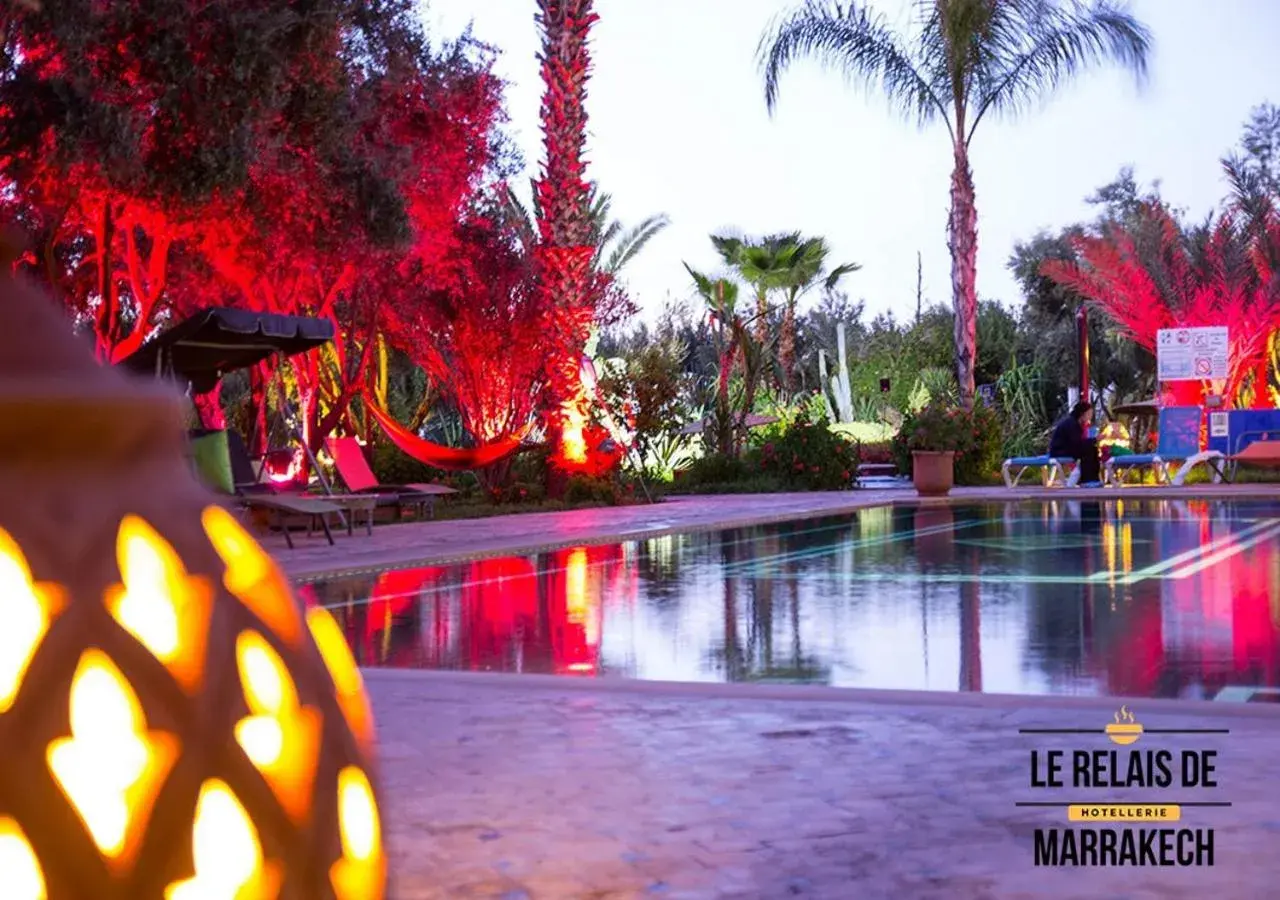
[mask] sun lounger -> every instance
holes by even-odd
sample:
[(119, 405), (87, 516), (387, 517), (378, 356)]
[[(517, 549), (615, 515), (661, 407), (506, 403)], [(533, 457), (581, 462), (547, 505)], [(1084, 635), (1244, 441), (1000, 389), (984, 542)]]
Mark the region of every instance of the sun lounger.
[(402, 485), (381, 484), (367, 462), (360, 444), (353, 438), (329, 438), (326, 442), (326, 447), (339, 476), (351, 494), (377, 494), (402, 509), (406, 507), (413, 508), (420, 519), (425, 508), (433, 518), (435, 498), (458, 494), (457, 490), (445, 485), (426, 483), (417, 483)]
[(1219, 451), (1200, 451), (1200, 431), (1202, 412), (1201, 407), (1167, 407), (1160, 410), (1158, 430), (1158, 445), (1155, 453), (1114, 456), (1107, 461), (1104, 471), (1104, 477), (1107, 484), (1122, 485), (1124, 472), (1134, 469), (1150, 468), (1154, 470), (1158, 483), (1182, 485), (1187, 475), (1198, 465), (1206, 465), (1211, 471), (1212, 480), (1217, 483), (1222, 480), (1227, 457)]
[(1280, 440), (1260, 440), (1252, 442), (1236, 453), (1227, 457), (1227, 461), (1230, 465), (1230, 480), (1234, 480), (1240, 464), (1251, 465), (1263, 467), (1280, 467)]
[[(290, 519), (301, 518), (308, 520), (309, 532), (314, 532), (318, 525), (331, 546), (334, 542), (328, 519), (334, 513), (343, 514), (344, 506), (327, 498), (309, 497), (287, 493), (276, 493), (258, 482), (243, 441), (236, 431), (205, 431), (193, 436), (193, 442), (208, 442), (200, 450), (202, 479), (216, 492), (231, 496), (239, 506), (251, 512), (257, 510), (266, 513), (270, 523), (282, 530), (289, 548), (294, 548), (290, 527)], [(348, 532), (354, 531), (348, 518)]]
[[(1039, 470), (1042, 485), (1047, 486), (1061, 485), (1066, 486), (1076, 486), (1080, 476), (1080, 469), (1075, 459), (1063, 457), (1052, 457), (1045, 455), (1041, 456), (1011, 458), (1004, 461), (1001, 471), (1005, 485), (1011, 488), (1017, 486), (1022, 476), (1027, 472), (1033, 470)], [(1070, 475), (1065, 471), (1070, 467)]]
[[(343, 508), (339, 505), (324, 499), (285, 494), (253, 494), (238, 496), (237, 500), (249, 511), (262, 510), (268, 513), (284, 535), (288, 548), (293, 549), (294, 545), (289, 526), (290, 517), (306, 518), (309, 522), (309, 533), (314, 532), (316, 525), (320, 526), (329, 544), (335, 544), (327, 517), (334, 513), (341, 513)], [(350, 520), (347, 528), (351, 531)]]

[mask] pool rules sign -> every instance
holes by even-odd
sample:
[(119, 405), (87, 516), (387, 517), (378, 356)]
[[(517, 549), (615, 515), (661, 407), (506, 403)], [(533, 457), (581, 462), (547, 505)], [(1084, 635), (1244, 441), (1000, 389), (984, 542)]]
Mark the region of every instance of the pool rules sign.
[(1228, 327), (1198, 327), (1196, 328), (1160, 329), (1157, 334), (1157, 362), (1158, 380), (1162, 382), (1180, 381), (1225, 380), (1228, 376)]

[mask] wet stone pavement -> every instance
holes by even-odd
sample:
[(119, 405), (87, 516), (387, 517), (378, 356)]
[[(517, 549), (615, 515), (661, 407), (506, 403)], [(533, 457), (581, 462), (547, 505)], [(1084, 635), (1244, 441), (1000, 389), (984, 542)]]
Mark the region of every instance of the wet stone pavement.
[(390, 671), (367, 673), (379, 729), (385, 817), (395, 900), (443, 898), (836, 898), (1038, 898), (1274, 898), (1280, 863), (1280, 709), (1255, 705), (1137, 703), (1132, 709), (1147, 728), (1228, 728), (1230, 735), (1145, 735), (1146, 749), (1218, 749), (1219, 788), (1192, 797), (1184, 790), (1096, 789), (1083, 800), (1230, 801), (1231, 808), (1184, 809), (1181, 827), (1216, 829), (1213, 868), (1034, 868), (1034, 829), (1067, 824), (1064, 809), (1018, 808), (1015, 802), (1076, 800), (1081, 791), (1030, 788), (1030, 750), (1115, 749), (1104, 736), (1020, 735), (1020, 727), (1097, 728), (1111, 721), (1112, 703), (963, 697), (957, 702), (856, 692), (790, 689), (551, 682), (537, 677)]

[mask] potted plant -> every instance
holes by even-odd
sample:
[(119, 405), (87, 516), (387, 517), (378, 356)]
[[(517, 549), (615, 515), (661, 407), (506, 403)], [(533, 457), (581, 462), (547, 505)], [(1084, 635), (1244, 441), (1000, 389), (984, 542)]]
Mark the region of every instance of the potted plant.
[(964, 444), (965, 430), (968, 426), (964, 410), (931, 404), (905, 420), (898, 438), (899, 449), (910, 454), (913, 483), (919, 495), (929, 497), (947, 496), (954, 483), (954, 464), (957, 450)]

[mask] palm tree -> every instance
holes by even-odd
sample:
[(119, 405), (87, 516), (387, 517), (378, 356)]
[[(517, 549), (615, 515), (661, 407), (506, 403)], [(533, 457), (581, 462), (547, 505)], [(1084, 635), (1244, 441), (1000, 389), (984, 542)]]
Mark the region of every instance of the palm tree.
[[(611, 218), (612, 198), (610, 194), (599, 191), (597, 184), (590, 183), (588, 197), (588, 213), (591, 245), (596, 248), (593, 264), (594, 270), (603, 274), (616, 275), (641, 252), (648, 242), (671, 223), (665, 214), (651, 215), (633, 227), (626, 227), (619, 220)], [(535, 191), (532, 210), (525, 206), (508, 186), (502, 193), (502, 209), (526, 253), (538, 244), (537, 222), (540, 215)]]
[[(715, 452), (725, 456), (737, 456), (748, 417), (752, 411), (759, 378), (767, 358), (767, 348), (752, 337), (750, 323), (739, 314), (737, 305), (739, 285), (725, 278), (713, 279), (693, 269), (685, 262), (685, 267), (693, 280), (696, 290), (707, 304), (713, 324), (711, 334), (718, 358), (717, 382), (713, 412), (710, 416)], [(730, 384), (740, 356), (743, 379), (739, 410), (734, 414)]]
[(801, 242), (798, 252), (792, 258), (786, 286), (786, 298), (779, 342), (779, 362), (781, 370), (783, 387), (790, 392), (795, 368), (796, 323), (795, 318), (798, 299), (822, 279), (824, 290), (833, 290), (844, 276), (862, 268), (858, 263), (841, 264), (827, 274), (825, 268), (830, 246), (821, 237), (807, 239)]
[(794, 278), (794, 268), (803, 240), (799, 232), (776, 234), (756, 240), (729, 235), (713, 235), (711, 239), (725, 264), (737, 272), (740, 278), (753, 288), (756, 294), (755, 335), (757, 342), (764, 344), (768, 341), (769, 296), (774, 291), (786, 288)]
[(954, 160), (947, 240), (951, 255), (957, 373), (962, 403), (972, 405), (975, 389), (977, 299), (976, 286), (977, 217), (968, 149), (976, 129), (989, 112), (1013, 114), (1026, 110), (1084, 68), (1115, 62), (1144, 78), (1151, 41), (1150, 31), (1119, 3), (1106, 0), (919, 0), (911, 33), (897, 34), (863, 2), (809, 0), (776, 20), (762, 36), (759, 51), (766, 101), (771, 112), (776, 109), (782, 74), (800, 58), (811, 57), (857, 81), (880, 88), (897, 108), (923, 125), (941, 119), (951, 139)]

